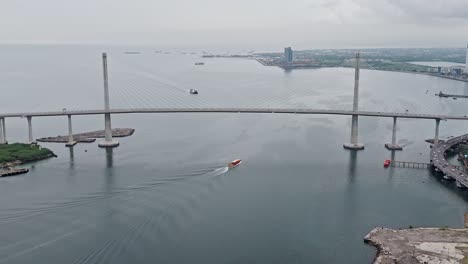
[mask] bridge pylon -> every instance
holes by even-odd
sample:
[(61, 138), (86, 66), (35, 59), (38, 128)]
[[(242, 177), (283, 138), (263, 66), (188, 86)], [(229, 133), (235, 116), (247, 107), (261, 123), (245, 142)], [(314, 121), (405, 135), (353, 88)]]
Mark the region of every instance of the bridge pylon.
[(68, 116), (67, 114), (68, 120), (68, 133), (69, 133), (68, 137), (68, 141), (65, 145), (65, 146), (70, 147), (72, 147), (77, 144), (77, 140), (76, 142), (73, 137), (72, 126), (72, 121), (70, 113)]
[(6, 135), (5, 118), (3, 117), (1, 118), (0, 119), (0, 144), (7, 144)]
[[(361, 150), (365, 149), (364, 148), (364, 144), (358, 143), (358, 115), (352, 115), (351, 134), (351, 141), (352, 142), (343, 144), (344, 149)], [(355, 76), (354, 92), (353, 103), (353, 112), (357, 112), (358, 110), (359, 96), (359, 86), (360, 64), (360, 53), (358, 52), (356, 53)]]
[(404, 148), (396, 143), (396, 139), (397, 121), (397, 117), (393, 117), (393, 122), (392, 135), (392, 139), (391, 143), (389, 143), (385, 144), (385, 147), (389, 150), (404, 150), (402, 149)]
[(26, 116), (28, 125), (28, 143), (30, 144), (34, 144), (38, 143), (34, 140), (33, 134), (32, 123), (32, 116)]
[(103, 53), (102, 56), (103, 64), (103, 68), (104, 90), (104, 100), (105, 112), (104, 116), (105, 122), (105, 141), (98, 143), (99, 147), (103, 147), (107, 148), (111, 147), (115, 147), (119, 146), (119, 142), (112, 139), (111, 117), (110, 110), (109, 95), (108, 80), (107, 57), (107, 53)]

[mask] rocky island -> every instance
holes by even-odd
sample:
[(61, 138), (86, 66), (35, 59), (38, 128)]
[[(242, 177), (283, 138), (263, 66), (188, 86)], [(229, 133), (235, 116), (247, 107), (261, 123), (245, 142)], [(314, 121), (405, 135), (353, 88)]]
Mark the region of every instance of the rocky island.
[(363, 239), (367, 243), (376, 246), (379, 251), (374, 263), (379, 264), (407, 264), (426, 263), (430, 264), (434, 263), (462, 263), (460, 264), (468, 263), (468, 229), (434, 228), (418, 228), (398, 230), (383, 228), (375, 228)]
[(39, 145), (33, 144), (29, 144), (15, 143), (13, 144), (4, 144), (0, 145), (0, 168), (7, 168), (15, 166), (21, 164), (45, 159), (57, 156), (50, 150)]

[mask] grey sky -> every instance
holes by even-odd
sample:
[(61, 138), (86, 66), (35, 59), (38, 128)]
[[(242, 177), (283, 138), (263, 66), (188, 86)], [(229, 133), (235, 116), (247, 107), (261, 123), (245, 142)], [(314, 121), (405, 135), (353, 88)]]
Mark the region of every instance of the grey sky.
[(0, 0), (0, 43), (95, 43), (128, 44), (179, 45), (266, 47), (291, 45), (298, 48), (344, 47), (393, 46), (464, 46), (468, 40), (468, 0), (272, 0), (97, 0)]

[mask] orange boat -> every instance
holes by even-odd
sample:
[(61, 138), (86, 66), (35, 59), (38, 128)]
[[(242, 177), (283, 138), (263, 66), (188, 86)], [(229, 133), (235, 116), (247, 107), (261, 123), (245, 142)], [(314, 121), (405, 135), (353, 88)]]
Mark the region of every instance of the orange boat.
[(385, 160), (384, 163), (384, 168), (388, 168), (390, 166), (391, 162), (391, 160)]
[(237, 166), (241, 163), (241, 160), (239, 159), (237, 159), (233, 161), (228, 164), (228, 168), (233, 168)]

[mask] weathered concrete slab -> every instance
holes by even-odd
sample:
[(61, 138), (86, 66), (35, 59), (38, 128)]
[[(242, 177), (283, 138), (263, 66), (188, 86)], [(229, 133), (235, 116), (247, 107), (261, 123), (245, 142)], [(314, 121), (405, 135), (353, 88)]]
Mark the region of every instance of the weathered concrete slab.
[(365, 242), (378, 247), (378, 254), (374, 262), (375, 264), (393, 263), (397, 264), (422, 263), (433, 264), (438, 263), (468, 263), (468, 229), (432, 228), (421, 228), (398, 230), (383, 228), (374, 228), (364, 239)]
[[(73, 135), (73, 139), (79, 143), (90, 143), (95, 142), (96, 138), (105, 138), (104, 130), (99, 130), (90, 132), (75, 134)], [(129, 136), (133, 134), (135, 130), (131, 128), (116, 128), (112, 130), (112, 137), (125, 137)], [(36, 141), (42, 142), (63, 143), (67, 143), (69, 140), (68, 134), (63, 136), (50, 137), (40, 138)]]
[(345, 143), (344, 145), (343, 143), (343, 147), (346, 149), (355, 150), (362, 150), (366, 147), (364, 145), (359, 143), (355, 144), (349, 143)]
[(64, 145), (67, 147), (73, 147), (74, 146), (79, 142), (75, 141), (70, 141), (72, 142), (68, 142)]
[(403, 147), (397, 144), (386, 143), (385, 146), (388, 150), (403, 150)]

